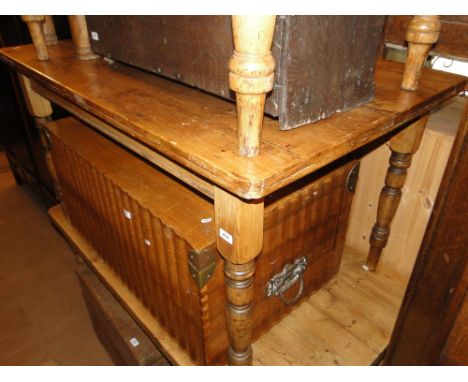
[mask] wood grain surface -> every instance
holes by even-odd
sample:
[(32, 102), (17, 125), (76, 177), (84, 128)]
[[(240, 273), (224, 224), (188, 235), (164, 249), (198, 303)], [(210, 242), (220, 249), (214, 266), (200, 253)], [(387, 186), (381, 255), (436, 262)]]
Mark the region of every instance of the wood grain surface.
[[(380, 263), (409, 279), (430, 217), (443, 175), (458, 128), (461, 115), (467, 101), (465, 97), (457, 97), (436, 110), (430, 116), (419, 150), (414, 156), (403, 191), (401, 203), (391, 227), (392, 231), (386, 248), (384, 249)], [(375, 219), (380, 189), (384, 181), (390, 151), (387, 144), (383, 144), (363, 157), (361, 161), (361, 169), (351, 211), (350, 221), (346, 237), (346, 246), (352, 248), (361, 253), (367, 252), (369, 247), (369, 234)]]
[[(279, 117), (279, 128), (287, 130), (327, 117), (332, 114), (355, 107), (367, 102), (373, 97), (375, 64), (385, 16), (336, 15), (326, 16), (277, 16), (273, 44), (273, 55), (276, 63), (274, 89), (267, 94), (265, 110), (270, 116)], [(147, 70), (231, 100), (235, 100), (235, 95), (228, 86), (228, 63), (234, 49), (230, 16), (87, 16), (88, 26), (96, 38), (91, 40), (92, 50), (103, 56)], [(146, 42), (151, 35), (151, 43)]]
[[(347, 250), (339, 275), (278, 324), (269, 332), (253, 343), (253, 365), (370, 365), (387, 344), (401, 303), (405, 284), (396, 273), (383, 268), (377, 274), (366, 272), (359, 266), (365, 258)], [(78, 253), (83, 256), (100, 277), (158, 344), (162, 352), (174, 365), (195, 365), (187, 355), (158, 323), (112, 270), (74, 228), (69, 222), (59, 205), (49, 211), (50, 217)]]
[[(52, 143), (52, 153), (62, 191), (67, 216), (74, 228), (96, 251), (99, 256), (159, 323), (198, 364), (224, 364), (228, 345), (225, 315), (226, 294), (222, 259), (215, 251), (215, 209), (212, 202), (195, 193), (73, 118), (68, 118), (46, 124)], [(262, 204), (260, 210), (249, 212), (257, 215), (257, 235), (265, 238), (264, 247), (251, 245), (251, 250), (256, 259), (257, 272), (252, 284), (253, 316), (253, 337), (257, 338), (288, 314), (339, 271), (347, 222), (353, 194), (346, 189), (347, 176), (354, 163), (352, 162), (313, 177), (309, 177), (267, 197), (265, 211)], [(304, 256), (309, 264), (303, 275), (303, 292), (294, 304), (287, 305), (278, 297), (265, 297), (266, 284), (287, 265)], [(191, 277), (187, 257), (189, 250), (214, 252), (215, 269), (207, 284), (200, 289)], [(249, 219), (242, 207), (227, 204), (235, 220)], [(292, 299), (298, 291), (298, 283), (284, 293), (285, 298)], [(227, 230), (234, 232), (229, 225), (221, 225)], [(235, 242), (239, 238), (233, 233)]]
[(236, 119), (234, 105), (197, 91), (131, 68), (108, 64), (102, 59), (90, 61), (81, 61), (74, 59), (74, 50), (70, 42), (62, 42), (49, 48), (51, 60), (45, 62), (37, 61), (33, 45), (1, 49), (0, 58), (27, 76), (114, 126), (124, 133), (218, 185), (239, 196), (248, 199), (260, 198), (302, 177), (392, 131), (406, 122), (427, 112), (432, 108), (459, 93), (465, 87), (466, 77), (424, 69), (419, 90), (410, 94), (399, 89), (403, 68), (402, 64), (381, 61), (377, 66), (375, 99), (370, 103), (347, 112), (337, 114), (325, 120), (287, 132), (278, 131), (278, 121), (266, 118), (260, 148), (260, 154), (254, 158), (242, 158), (237, 154)]
[(466, 233), (468, 229), (466, 187), (468, 183), (468, 105), (465, 108), (434, 207), (402, 305), (401, 309), (384, 362), (387, 365), (435, 365), (439, 359), (461, 307), (468, 287), (467, 256), (468, 237)]
[[(451, 16), (447, 15), (440, 16), (441, 30), (438, 41), (432, 48), (433, 53), (465, 60), (466, 60), (468, 49), (468, 16), (464, 15)], [(385, 42), (405, 46), (406, 34), (412, 16), (389, 16), (384, 31), (384, 36)]]

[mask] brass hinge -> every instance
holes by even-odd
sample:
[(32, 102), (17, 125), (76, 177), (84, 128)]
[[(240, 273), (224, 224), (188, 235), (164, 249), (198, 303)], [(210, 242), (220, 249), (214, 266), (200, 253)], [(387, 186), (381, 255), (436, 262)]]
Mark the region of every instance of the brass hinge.
[(192, 277), (195, 282), (200, 289), (204, 287), (214, 273), (216, 265), (217, 253), (210, 249), (206, 249), (201, 251), (189, 250), (188, 254), (188, 258), (189, 270)]
[(352, 168), (349, 173), (347, 179), (346, 184), (347, 190), (353, 193), (355, 192), (360, 168), (360, 162), (357, 162)]

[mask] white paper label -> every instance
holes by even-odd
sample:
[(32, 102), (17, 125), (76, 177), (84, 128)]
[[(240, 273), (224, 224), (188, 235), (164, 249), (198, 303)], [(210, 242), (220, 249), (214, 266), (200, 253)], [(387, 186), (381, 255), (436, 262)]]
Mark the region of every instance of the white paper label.
[(93, 31), (91, 31), (91, 36), (92, 40), (99, 41), (99, 36), (97, 32)]
[(220, 237), (231, 245), (233, 244), (233, 239), (232, 235), (225, 231), (225, 230), (221, 228), (220, 227), (219, 232)]
[(124, 209), (123, 212), (124, 216), (128, 219), (131, 220), (132, 218), (132, 213), (129, 211)]
[(139, 345), (139, 341), (135, 338), (131, 338), (133, 339), (129, 339), (131, 340), (129, 341), (133, 347), (137, 347)]
[(211, 222), (212, 220), (212, 218), (210, 217), (208, 218), (203, 218), (201, 219), (201, 223), (206, 224)]

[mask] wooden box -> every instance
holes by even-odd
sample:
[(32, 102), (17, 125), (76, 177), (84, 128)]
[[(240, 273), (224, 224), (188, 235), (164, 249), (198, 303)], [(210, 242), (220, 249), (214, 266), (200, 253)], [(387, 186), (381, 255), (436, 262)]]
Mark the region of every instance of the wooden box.
[[(267, 98), (265, 110), (270, 116), (279, 118), (280, 129), (287, 130), (325, 118), (337, 112), (344, 111), (368, 102), (374, 97), (374, 73), (376, 58), (385, 16), (278, 16), (276, 24), (272, 51), (276, 64), (274, 89)], [(88, 29), (93, 52), (170, 78), (232, 100), (235, 96), (228, 86), (228, 63), (234, 50), (230, 16), (87, 16)]]
[[(228, 343), (225, 320), (225, 289), (222, 260), (216, 250), (214, 227), (214, 209), (211, 201), (97, 133), (74, 118), (48, 123), (53, 161), (56, 167), (65, 209), (71, 222), (166, 330), (198, 364), (226, 364)], [(259, 337), (339, 271), (352, 194), (346, 187), (348, 175), (354, 163), (348, 163), (293, 184), (267, 197), (265, 202), (264, 241), (263, 249), (257, 260), (254, 282), (254, 339)], [(301, 277), (279, 296), (266, 296), (272, 285), (272, 278), (294, 262), (298, 266), (307, 265)]]
[(154, 365), (163, 366), (168, 366), (169, 364), (158, 349), (117, 300), (86, 264), (82, 263), (78, 265), (76, 273), (81, 286), (82, 292), (92, 320), (95, 331), (98, 337), (111, 356), (116, 365), (139, 366), (150, 366)]

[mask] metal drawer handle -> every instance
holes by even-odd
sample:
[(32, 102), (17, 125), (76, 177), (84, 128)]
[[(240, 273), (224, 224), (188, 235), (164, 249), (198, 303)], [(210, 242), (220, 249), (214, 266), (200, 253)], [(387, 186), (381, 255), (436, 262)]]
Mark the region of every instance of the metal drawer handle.
[[(288, 305), (291, 305), (298, 301), (303, 292), (304, 288), (303, 274), (307, 266), (307, 259), (305, 256), (298, 259), (292, 264), (286, 264), (281, 272), (272, 277), (267, 284), (265, 292), (266, 297), (279, 296), (283, 302)], [(299, 287), (298, 291), (294, 297), (288, 300), (284, 295), (285, 292), (299, 282)]]

